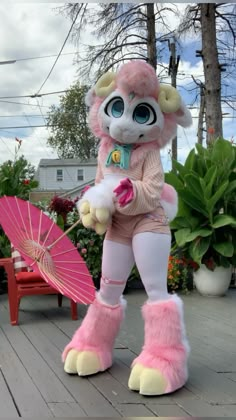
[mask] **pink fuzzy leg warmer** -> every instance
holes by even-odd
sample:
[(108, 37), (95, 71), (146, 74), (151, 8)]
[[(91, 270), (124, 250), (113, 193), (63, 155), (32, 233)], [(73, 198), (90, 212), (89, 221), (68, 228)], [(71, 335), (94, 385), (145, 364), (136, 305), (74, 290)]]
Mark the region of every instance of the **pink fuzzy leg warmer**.
[(146, 367), (157, 369), (161, 372), (166, 379), (168, 383), (165, 393), (173, 392), (184, 385), (188, 377), (187, 362), (189, 351), (189, 346), (185, 334), (185, 330), (183, 316), (183, 304), (181, 300), (177, 295), (173, 295), (169, 300), (151, 303), (147, 303), (142, 307), (142, 312), (145, 323), (145, 339), (143, 348), (141, 353), (133, 362), (132, 367), (138, 363)]
[(94, 302), (90, 306), (84, 319), (81, 325), (74, 335), (70, 343), (65, 348), (62, 355), (62, 361), (64, 362), (68, 353), (71, 349), (75, 349), (79, 351), (91, 351), (96, 353), (100, 360), (102, 370), (105, 370), (112, 365), (112, 353), (115, 339), (119, 331), (124, 314), (124, 306), (123, 302), (115, 306), (110, 306), (103, 303), (96, 298)]

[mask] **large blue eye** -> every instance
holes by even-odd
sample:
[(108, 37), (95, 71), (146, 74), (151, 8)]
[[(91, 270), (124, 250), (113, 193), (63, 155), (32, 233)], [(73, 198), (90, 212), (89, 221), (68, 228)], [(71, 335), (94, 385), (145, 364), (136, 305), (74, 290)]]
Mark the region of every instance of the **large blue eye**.
[(118, 97), (119, 98), (115, 97), (117, 98), (113, 98), (107, 105), (105, 109), (106, 114), (115, 118), (119, 118), (123, 115), (124, 109), (124, 103), (122, 98)]
[(139, 104), (135, 109), (133, 113), (133, 120), (140, 124), (153, 124), (156, 120), (156, 116), (155, 112), (151, 106), (146, 104)]

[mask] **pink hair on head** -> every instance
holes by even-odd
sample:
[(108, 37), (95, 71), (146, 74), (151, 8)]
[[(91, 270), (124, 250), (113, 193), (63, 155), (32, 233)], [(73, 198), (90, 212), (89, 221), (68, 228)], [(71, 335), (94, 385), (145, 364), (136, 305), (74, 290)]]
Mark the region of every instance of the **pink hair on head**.
[(99, 124), (98, 113), (99, 108), (104, 100), (106, 98), (103, 98), (95, 97), (95, 99), (90, 109), (89, 114), (89, 125), (92, 132), (95, 136), (99, 138), (100, 137), (104, 134)]
[(157, 99), (158, 89), (159, 91), (159, 85), (155, 71), (153, 67), (145, 62), (141, 60), (134, 60), (123, 65), (118, 72), (117, 77), (117, 87), (129, 94), (131, 91), (142, 97), (145, 96), (151, 96)]
[(158, 138), (157, 142), (160, 148), (162, 148), (168, 143), (176, 136), (177, 130), (177, 125), (175, 116), (171, 114), (164, 114), (164, 125), (163, 129)]

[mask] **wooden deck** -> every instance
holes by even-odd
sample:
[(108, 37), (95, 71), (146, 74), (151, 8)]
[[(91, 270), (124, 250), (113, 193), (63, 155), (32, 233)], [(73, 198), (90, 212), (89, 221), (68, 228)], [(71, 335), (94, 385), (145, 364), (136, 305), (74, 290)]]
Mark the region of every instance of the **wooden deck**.
[(79, 306), (80, 321), (74, 321), (70, 319), (69, 305), (66, 299), (63, 308), (56, 308), (56, 296), (30, 297), (22, 300), (20, 315), (20, 326), (12, 327), (9, 323), (7, 295), (0, 295), (0, 417), (65, 417), (170, 417), (234, 417), (236, 412), (236, 289), (231, 289), (225, 298), (204, 298), (195, 293), (183, 297), (185, 304), (185, 316), (188, 335), (192, 349), (189, 363), (190, 373), (189, 381), (183, 389), (171, 395), (162, 397), (144, 397), (128, 390), (127, 385), (131, 362), (142, 346), (143, 334), (140, 308), (145, 299), (145, 293), (141, 290), (131, 290), (126, 297), (128, 301), (126, 318), (116, 344), (113, 367), (107, 372), (88, 378), (65, 375), (61, 361), (61, 352), (83, 317), (86, 310), (83, 306)]

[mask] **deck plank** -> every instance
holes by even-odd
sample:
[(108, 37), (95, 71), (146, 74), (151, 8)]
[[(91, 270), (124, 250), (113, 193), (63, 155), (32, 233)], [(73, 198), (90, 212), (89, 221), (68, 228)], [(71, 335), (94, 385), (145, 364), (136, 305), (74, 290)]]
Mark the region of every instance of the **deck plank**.
[(129, 390), (119, 382), (108, 372), (104, 372), (104, 373), (92, 376), (89, 380), (104, 396), (108, 400), (115, 406), (122, 403), (125, 404), (134, 404), (140, 401), (139, 395)]
[(135, 417), (133, 416), (142, 417), (153, 417), (153, 412), (147, 408), (144, 404), (135, 404), (131, 403), (133, 404), (117, 404), (117, 408), (123, 417)]
[(160, 404), (153, 404), (151, 403), (146, 406), (153, 412), (153, 413), (155, 416), (160, 417), (185, 417), (187, 416), (187, 412), (182, 408), (177, 405), (178, 404), (172, 405), (174, 404), (168, 405), (163, 405), (165, 404), (158, 405)]
[(78, 403), (74, 402), (68, 403), (59, 402), (56, 402), (52, 403), (48, 403), (48, 405), (54, 417), (72, 418), (85, 417), (85, 413), (81, 408)]
[(35, 412), (40, 417), (52, 417), (51, 412), (43, 398), (19, 358), (17, 354), (0, 328), (0, 343), (1, 365), (1, 369), (11, 391), (19, 411), (21, 417), (28, 417), (35, 416)]
[(212, 417), (216, 418), (229, 417), (235, 417), (236, 407), (235, 405), (226, 405), (212, 404), (203, 400), (204, 399), (195, 398), (193, 399), (183, 399), (180, 401), (178, 401), (178, 406), (184, 409), (188, 416), (197, 417)]
[(112, 406), (90, 382), (87, 378), (80, 378), (76, 376), (67, 375), (63, 370), (63, 366), (61, 362), (61, 353), (37, 327), (32, 328), (28, 325), (22, 327), (26, 334), (37, 349), (51, 367), (51, 368), (71, 394), (75, 400), (88, 416), (106, 416), (117, 416), (118, 413)]
[(19, 328), (10, 326), (9, 321), (7, 298), (4, 294), (0, 296), (0, 378), (0, 417), (9, 412), (14, 417), (19, 415), (29, 417), (38, 414), (44, 417), (140, 417), (168, 416), (173, 417), (234, 417), (236, 406), (236, 290), (230, 290), (226, 298), (204, 298), (195, 293), (182, 297), (184, 301), (186, 326), (191, 348), (189, 363), (189, 379), (186, 386), (172, 394), (158, 397), (144, 397), (127, 389), (131, 363), (143, 346), (143, 322), (141, 314), (141, 307), (147, 298), (142, 290), (131, 290), (127, 296), (128, 304), (125, 319), (115, 345), (113, 366), (105, 373), (87, 378), (67, 375), (63, 370), (61, 359), (61, 353), (73, 334), (80, 324), (87, 310), (84, 305), (78, 305), (79, 321), (71, 321), (69, 301), (65, 299), (62, 308), (58, 308), (56, 296), (38, 296), (23, 298), (21, 305)]
[[(30, 377), (33, 378), (34, 383), (40, 392), (46, 402), (75, 402), (71, 395), (63, 385), (62, 383), (51, 369), (50, 367), (29, 340), (20, 327), (13, 327), (10, 325), (5, 324), (2, 328), (11, 345), (15, 350), (22, 363), (25, 367)], [(34, 328), (33, 324), (31, 328)]]
[(19, 416), (11, 394), (9, 390), (3, 375), (0, 366), (0, 413), (1, 417), (10, 417), (10, 418)]
[[(131, 392), (128, 388), (128, 381), (130, 373), (130, 369), (124, 362), (131, 364), (127, 361), (132, 361), (134, 357), (134, 353), (130, 352), (129, 349), (116, 349), (114, 352), (115, 359), (113, 365), (109, 370), (109, 373), (126, 388), (126, 392)], [(159, 404), (175, 404), (174, 400), (169, 396), (157, 397), (152, 397), (152, 400), (157, 400)], [(140, 404), (144, 404), (150, 401), (150, 398), (143, 396), (138, 393), (133, 393), (134, 397), (134, 403)]]
[(199, 397), (212, 404), (236, 404), (236, 383), (216, 372), (208, 368), (207, 365), (202, 364), (200, 360), (196, 359), (192, 355), (190, 363), (190, 368), (189, 379), (186, 385), (186, 387)]

